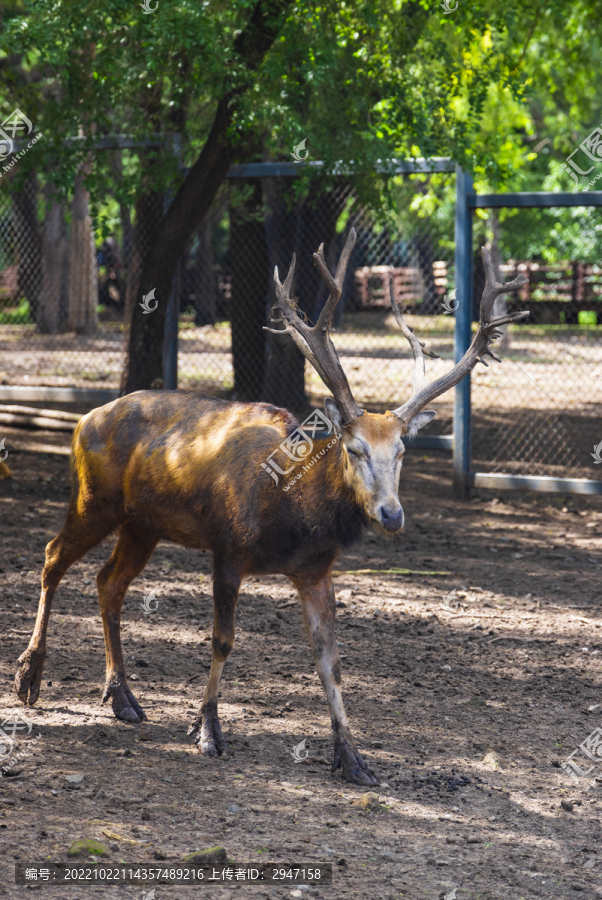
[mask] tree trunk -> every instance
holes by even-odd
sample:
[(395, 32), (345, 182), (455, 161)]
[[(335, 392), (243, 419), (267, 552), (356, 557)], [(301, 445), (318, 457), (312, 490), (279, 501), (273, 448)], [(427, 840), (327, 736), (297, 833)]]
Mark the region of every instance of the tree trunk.
[(55, 198), (53, 184), (47, 184), (47, 196), (53, 198), (45, 219), (42, 244), (42, 284), (37, 319), (39, 330), (45, 334), (55, 334), (66, 330), (68, 286), (69, 249), (65, 231), (64, 201), (59, 201)]
[[(145, 315), (138, 304), (134, 305), (130, 334), (127, 377), (125, 387), (126, 392), (149, 388), (155, 379), (163, 379), (162, 351), (166, 312), (173, 276), (179, 261), (194, 233), (206, 215), (229, 169), (234, 156), (232, 138), (228, 133), (235, 109), (235, 98), (245, 89), (241, 86), (235, 94), (225, 94), (218, 103), (211, 130), (199, 158), (189, 171), (159, 225), (157, 235), (145, 257), (140, 282), (139, 292), (145, 295), (154, 288), (158, 306), (154, 312)], [(276, 37), (293, 0), (258, 0), (245, 27), (234, 40), (234, 47), (242, 71), (250, 72), (258, 68)]]
[(243, 401), (261, 401), (265, 364), (266, 332), (262, 329), (266, 324), (266, 296), (268, 292), (269, 264), (266, 234), (263, 213), (261, 179), (251, 179), (242, 186), (233, 188), (233, 202), (230, 207), (230, 258), (232, 278), (231, 311), (232, 346), (235, 399)]
[(17, 278), (18, 294), (19, 298), (25, 296), (29, 304), (31, 316), (39, 328), (40, 300), (40, 293), (42, 286), (42, 236), (37, 217), (38, 189), (37, 172), (31, 169), (21, 189), (13, 195), (13, 208), (19, 261)]
[(132, 231), (129, 255), (127, 261), (127, 275), (124, 320), (124, 324), (131, 324), (135, 304), (142, 301), (142, 295), (139, 288), (143, 265), (145, 259), (156, 237), (157, 228), (163, 216), (164, 194), (158, 191), (148, 190), (139, 197), (135, 209), (135, 222)]
[(68, 319), (69, 329), (81, 334), (94, 334), (97, 329), (98, 281), (93, 227), (89, 212), (89, 195), (83, 184), (87, 169), (85, 164), (76, 177), (74, 197), (72, 203), (72, 213), (70, 247)]
[(200, 326), (209, 324), (214, 326), (216, 319), (216, 292), (217, 286), (212, 243), (212, 229), (214, 216), (213, 209), (200, 226), (197, 232), (198, 243), (194, 259), (194, 264), (188, 274), (187, 284), (190, 288), (188, 298), (195, 311), (195, 325)]

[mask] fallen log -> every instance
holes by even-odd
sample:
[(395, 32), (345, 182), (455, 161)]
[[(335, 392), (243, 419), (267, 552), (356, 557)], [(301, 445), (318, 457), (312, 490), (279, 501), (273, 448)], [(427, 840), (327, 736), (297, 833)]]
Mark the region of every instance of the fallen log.
[(17, 415), (0, 412), (0, 424), (26, 428), (38, 428), (46, 430), (52, 430), (73, 431), (77, 423), (73, 421), (67, 421), (41, 416)]
[(39, 416), (77, 423), (82, 418), (82, 414), (72, 413), (59, 410), (39, 409), (39, 408), (14, 405), (4, 405), (0, 404), (0, 413), (24, 415)]

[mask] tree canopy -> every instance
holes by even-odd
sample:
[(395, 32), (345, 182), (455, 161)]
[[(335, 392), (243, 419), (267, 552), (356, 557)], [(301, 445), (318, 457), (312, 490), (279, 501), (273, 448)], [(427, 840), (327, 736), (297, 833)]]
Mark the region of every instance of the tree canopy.
[[(262, 159), (289, 160), (292, 147), (305, 139), (311, 160), (324, 160), (326, 173), (342, 162), (358, 171), (372, 171), (378, 160), (422, 156), (450, 156), (472, 172), (480, 189), (573, 189), (561, 162), (599, 121), (600, 12), (592, 0), (575, 2), (523, 0), (467, 3), (460, 0), (450, 14), (438, 0), (161, 0), (155, 11), (146, 15), (139, 3), (126, 0), (7, 0), (0, 4), (0, 110), (4, 119), (18, 106), (45, 136), (20, 161), (11, 184), (17, 188), (31, 167), (65, 194), (72, 192), (83, 163), (96, 219), (109, 216), (108, 198), (133, 208), (152, 193), (159, 197), (153, 239), (146, 250), (138, 292), (170, 290), (176, 257), (208, 210), (230, 164)], [(130, 352), (146, 344), (145, 370), (129, 380), (129, 388), (148, 386), (160, 373), (160, 350), (165, 310), (146, 318), (134, 308)], [(123, 151), (119, 167), (111, 154), (94, 150), (99, 138), (126, 135), (137, 145)], [(377, 194), (386, 186), (384, 179), (370, 185)]]

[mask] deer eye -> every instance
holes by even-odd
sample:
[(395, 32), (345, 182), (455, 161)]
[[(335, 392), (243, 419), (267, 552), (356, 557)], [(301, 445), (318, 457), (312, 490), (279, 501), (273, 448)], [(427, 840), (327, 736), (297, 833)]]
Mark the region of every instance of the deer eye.
[(359, 448), (355, 447), (348, 447), (347, 449), (349, 454), (357, 458), (365, 458), (366, 454)]

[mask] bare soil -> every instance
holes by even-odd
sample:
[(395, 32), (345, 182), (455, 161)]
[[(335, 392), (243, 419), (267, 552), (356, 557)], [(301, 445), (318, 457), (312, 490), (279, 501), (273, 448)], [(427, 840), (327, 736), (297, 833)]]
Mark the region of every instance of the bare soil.
[[(292, 894), (309, 898), (444, 898), (503, 900), (602, 896), (602, 767), (579, 752), (574, 761), (591, 772), (574, 784), (560, 765), (601, 723), (602, 511), (596, 498), (475, 491), (470, 502), (453, 500), (449, 454), (410, 450), (403, 468), (401, 494), (407, 518), (406, 534), (393, 542), (372, 534), (339, 561), (338, 571), (375, 569), (384, 574), (337, 574), (338, 628), (347, 711), (360, 749), (382, 781), (377, 809), (363, 810), (357, 802), (365, 791), (330, 774), (331, 738), (327, 707), (301, 624), (300, 604), (288, 580), (278, 577), (248, 580), (240, 596), (236, 645), (223, 673), (220, 716), (232, 753), (219, 761), (201, 757), (185, 733), (199, 706), (210, 664), (211, 564), (210, 555), (162, 544), (125, 599), (123, 637), (131, 683), (150, 721), (136, 728), (120, 723), (100, 701), (104, 676), (103, 642), (94, 576), (110, 552), (107, 542), (70, 569), (55, 598), (42, 694), (34, 710), (22, 710), (12, 687), (17, 658), (27, 645), (35, 616), (45, 544), (60, 530), (68, 499), (68, 458), (13, 450), (8, 460), (15, 478), (0, 483), (2, 546), (0, 564), (2, 640), (0, 704), (3, 720), (20, 708), (33, 726), (30, 734), (20, 733), (12, 756), (23, 754), (11, 775), (0, 778), (0, 896), (66, 898), (144, 896), (141, 887), (15, 887), (14, 863), (65, 859), (74, 840), (95, 839), (105, 847), (104, 863), (182, 860), (194, 850), (222, 844), (236, 862), (333, 863), (333, 885)], [(290, 897), (294, 887), (156, 887), (156, 899), (197, 897)], [(444, 575), (386, 575), (391, 566)], [(158, 610), (146, 615), (141, 601), (155, 590)], [(305, 738), (308, 761), (295, 764), (293, 750)], [(32, 441), (65, 444), (67, 436), (37, 435)], [(84, 775), (80, 786), (68, 787), (69, 774)]]

